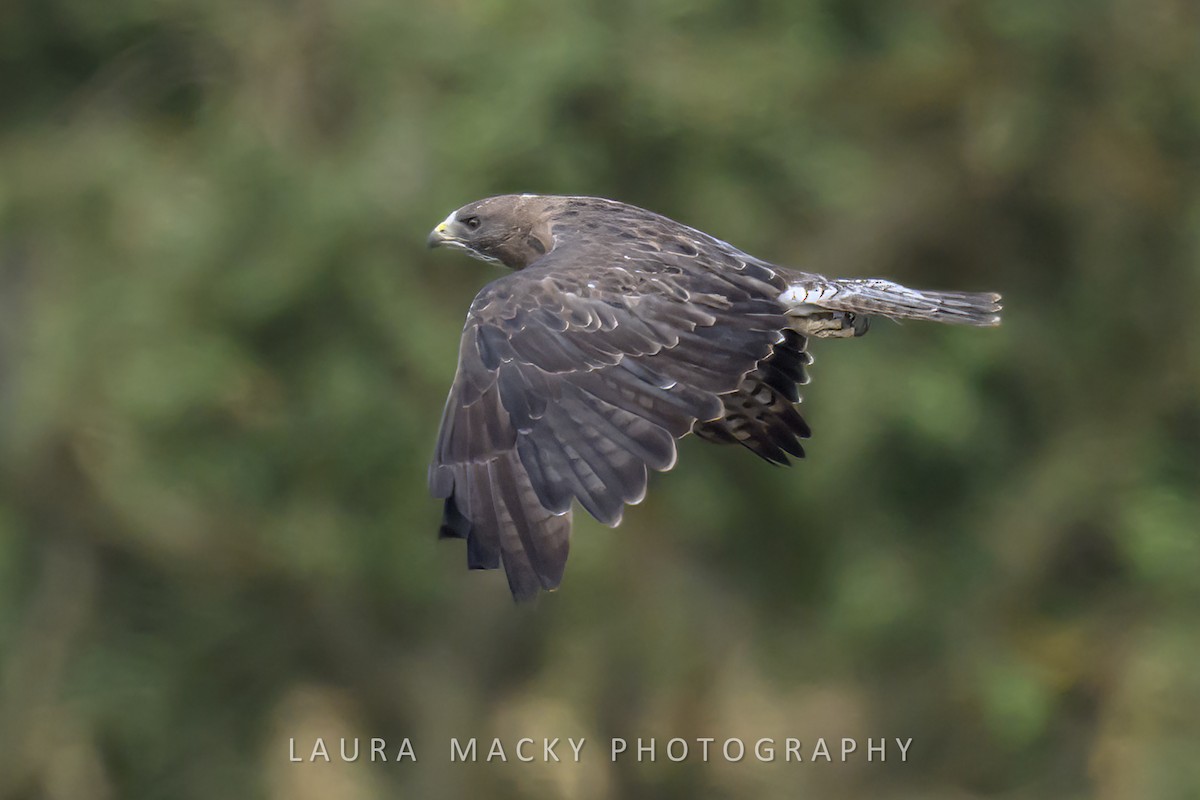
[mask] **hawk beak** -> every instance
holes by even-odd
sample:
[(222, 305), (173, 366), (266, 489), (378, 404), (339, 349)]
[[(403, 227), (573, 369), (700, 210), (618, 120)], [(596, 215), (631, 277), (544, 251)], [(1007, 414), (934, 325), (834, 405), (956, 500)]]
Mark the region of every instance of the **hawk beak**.
[(449, 231), (449, 227), (446, 222), (442, 222), (432, 230), (427, 239), (427, 247), (434, 248), (442, 245), (453, 239)]

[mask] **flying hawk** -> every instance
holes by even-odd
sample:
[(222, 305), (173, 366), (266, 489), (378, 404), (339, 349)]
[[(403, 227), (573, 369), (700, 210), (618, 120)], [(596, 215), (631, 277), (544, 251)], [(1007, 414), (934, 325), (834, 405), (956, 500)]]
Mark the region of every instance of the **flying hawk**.
[(484, 287), (470, 307), (461, 341), (457, 372), (445, 408), (428, 479), (432, 495), (445, 500), (440, 536), (466, 539), (468, 566), (473, 569), (505, 569), (512, 595), (520, 601), (560, 585), (568, 553), (573, 500), (602, 523), (616, 527), (627, 504), (639, 504), (646, 492), (648, 470), (667, 471), (676, 463), (676, 440), (691, 432), (711, 442), (741, 444), (770, 463), (785, 464), (804, 453), (800, 443), (811, 431), (795, 408), (810, 360), (807, 337), (847, 337), (864, 335), (872, 316), (983, 326), (999, 325), (999, 294), (918, 291), (881, 279), (830, 279), (765, 262), (705, 233), (646, 210), (604, 198), (507, 194), (473, 202), (450, 214), (429, 236), (428, 245), (454, 248), (515, 270)]

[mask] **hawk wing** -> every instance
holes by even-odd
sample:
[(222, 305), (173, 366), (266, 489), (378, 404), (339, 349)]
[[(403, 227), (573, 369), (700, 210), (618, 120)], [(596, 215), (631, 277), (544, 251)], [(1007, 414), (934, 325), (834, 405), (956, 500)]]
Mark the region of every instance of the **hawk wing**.
[(621, 255), (604, 261), (557, 248), (534, 265), (488, 284), (473, 301), (461, 340), (458, 369), (445, 409), (429, 477), (431, 494), (446, 500), (441, 535), (467, 539), (468, 566), (475, 569), (505, 568), (513, 596), (522, 600), (559, 585), (567, 559), (572, 499), (604, 524), (617, 525), (625, 507), (644, 498), (648, 469), (668, 471), (676, 460), (675, 441), (700, 424), (723, 416), (722, 394), (738, 391), (743, 380), (783, 337), (787, 321), (777, 297), (784, 283), (770, 266), (721, 254), (719, 269), (701, 253)]

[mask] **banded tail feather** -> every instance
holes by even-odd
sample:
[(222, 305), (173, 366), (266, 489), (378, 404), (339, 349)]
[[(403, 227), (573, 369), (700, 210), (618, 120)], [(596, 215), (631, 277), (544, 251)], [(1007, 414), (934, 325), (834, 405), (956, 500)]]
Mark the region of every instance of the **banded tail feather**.
[[(882, 316), (894, 319), (918, 319), (950, 324), (990, 327), (1000, 325), (1001, 295), (994, 293), (973, 293), (917, 290), (884, 279), (832, 280), (814, 276), (807, 276), (791, 283), (778, 298), (789, 307), (789, 315), (796, 317), (819, 317), (829, 312), (862, 316)], [(866, 331), (863, 323), (856, 336)]]

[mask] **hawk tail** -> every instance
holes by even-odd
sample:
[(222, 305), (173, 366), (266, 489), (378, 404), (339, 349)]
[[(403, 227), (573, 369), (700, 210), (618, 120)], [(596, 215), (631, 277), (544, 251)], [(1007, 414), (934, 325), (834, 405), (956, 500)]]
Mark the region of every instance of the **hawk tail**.
[(801, 317), (831, 312), (870, 316), (882, 316), (894, 319), (918, 319), (944, 323), (988, 327), (1000, 325), (1001, 295), (994, 293), (970, 293), (915, 290), (883, 279), (839, 280), (804, 278), (792, 283), (778, 298), (789, 306), (790, 314)]

